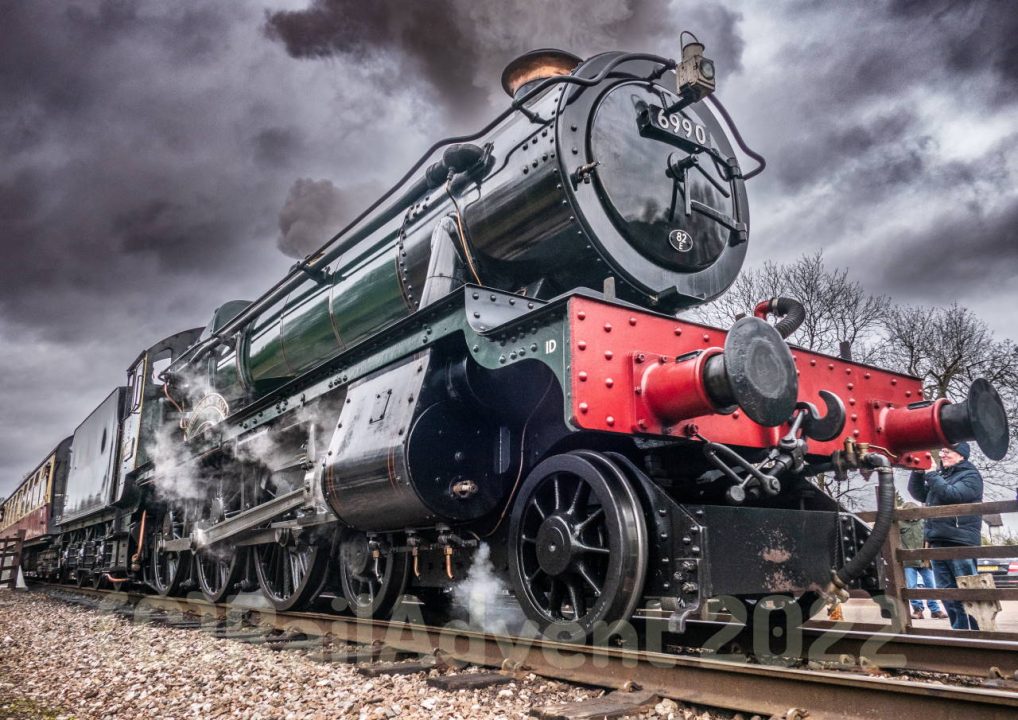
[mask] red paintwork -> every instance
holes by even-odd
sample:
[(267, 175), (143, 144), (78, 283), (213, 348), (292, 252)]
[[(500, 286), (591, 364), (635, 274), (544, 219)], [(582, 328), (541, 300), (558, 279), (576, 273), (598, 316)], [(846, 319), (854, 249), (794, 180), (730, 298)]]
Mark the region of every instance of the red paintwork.
[[(701, 435), (710, 440), (736, 446), (773, 447), (789, 427), (767, 428), (754, 423), (737, 410), (728, 415), (706, 414), (678, 421), (672, 428), (655, 418), (679, 416), (690, 408), (704, 409), (705, 395), (694, 387), (688, 398), (661, 398), (664, 382), (650, 379), (664, 368), (653, 369), (646, 385), (655, 389), (646, 398), (643, 391), (644, 375), (656, 364), (668, 366), (668, 373), (688, 387), (696, 373), (688, 361), (685, 368), (676, 367), (675, 358), (692, 351), (723, 347), (727, 331), (694, 323), (662, 317), (588, 298), (575, 297), (569, 301), (569, 401), (573, 424), (589, 430), (656, 435)], [(930, 468), (932, 459), (929, 453), (914, 451), (944, 445), (934, 410), (902, 412), (905, 405), (923, 400), (921, 382), (916, 378), (805, 350), (792, 348), (799, 375), (799, 399), (814, 403), (822, 413), (825, 409), (818, 392), (825, 389), (841, 397), (849, 416), (842, 436), (830, 442), (809, 441), (810, 454), (828, 455), (843, 447), (848, 438), (892, 451), (898, 465), (911, 468)]]
[(7, 536), (15, 536), (19, 530), (24, 529), (26, 532), (25, 541), (47, 534), (47, 525), (49, 513), (49, 503), (28, 513), (19, 520), (6, 528), (0, 534)]
[(759, 302), (754, 309), (754, 316), (758, 318), (766, 320), (767, 316), (770, 314), (771, 300), (767, 299)]
[(882, 406), (877, 414), (878, 432), (882, 432), (889, 446), (907, 450), (918, 450), (952, 445), (945, 435), (940, 422), (940, 409), (949, 402), (944, 399), (939, 399), (933, 403), (921, 408), (890, 407), (886, 404)]
[[(715, 412), (715, 404), (709, 396), (704, 383), (704, 369), (709, 358), (722, 354), (721, 348), (711, 348), (683, 362), (660, 362), (658, 358), (635, 355), (633, 359), (634, 369), (634, 386), (640, 390), (638, 404), (644, 404), (652, 417), (662, 424), (673, 425), (680, 421)], [(676, 388), (682, 388), (682, 392), (676, 392)], [(640, 382), (635, 384), (639, 376)]]

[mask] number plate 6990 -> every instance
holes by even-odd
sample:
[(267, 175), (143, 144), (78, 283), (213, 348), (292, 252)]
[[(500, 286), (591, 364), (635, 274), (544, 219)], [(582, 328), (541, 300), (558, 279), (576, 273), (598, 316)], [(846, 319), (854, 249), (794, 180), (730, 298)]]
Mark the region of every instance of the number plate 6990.
[(670, 114), (660, 107), (651, 105), (649, 109), (649, 114), (660, 128), (685, 139), (691, 140), (701, 145), (707, 146), (708, 135), (704, 126), (691, 120), (680, 113)]

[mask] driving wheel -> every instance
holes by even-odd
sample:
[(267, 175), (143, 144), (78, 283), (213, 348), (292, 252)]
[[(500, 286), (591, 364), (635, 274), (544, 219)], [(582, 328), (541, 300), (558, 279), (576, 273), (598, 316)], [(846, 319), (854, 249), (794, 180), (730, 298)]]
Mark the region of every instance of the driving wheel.
[(184, 529), (180, 511), (170, 508), (164, 515), (161, 529), (155, 534), (152, 540), (150, 585), (160, 596), (169, 596), (177, 594), (188, 572), (191, 558), (190, 552), (162, 551), (159, 546), (162, 539), (173, 540), (182, 538)]
[(629, 619), (641, 597), (645, 578), (648, 551), (646, 523), (639, 502), (622, 472), (611, 460), (591, 451), (556, 455), (537, 465), (528, 476), (514, 504), (510, 529), (510, 576), (517, 598), (528, 617), (553, 638), (583, 641), (590, 637), (597, 623), (607, 623), (609, 634), (614, 624)]
[(247, 548), (213, 546), (199, 551), (194, 557), (198, 583), (202, 593), (209, 602), (216, 603), (223, 602), (232, 591), (236, 590), (241, 581), (246, 563)]
[(363, 532), (347, 531), (341, 536), (339, 548), (340, 582), (342, 592), (352, 612), (359, 617), (370, 618), (387, 618), (403, 594), (406, 587), (409, 565), (406, 553), (387, 550), (393, 545), (391, 536), (382, 536), (370, 539)]
[(294, 610), (306, 606), (316, 598), (326, 583), (331, 542), (324, 538), (302, 538), (295, 541), (286, 540), (255, 546), (255, 571), (260, 588), (278, 611)]

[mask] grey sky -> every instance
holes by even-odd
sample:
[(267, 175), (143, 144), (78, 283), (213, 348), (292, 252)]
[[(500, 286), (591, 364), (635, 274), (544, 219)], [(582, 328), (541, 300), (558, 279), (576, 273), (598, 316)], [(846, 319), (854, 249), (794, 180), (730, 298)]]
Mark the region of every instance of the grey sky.
[(1018, 218), (1018, 14), (1008, 2), (911, 2), (881, 3), (735, 2), (719, 5), (670, 0), (569, 2), (447, 0), (426, 3), (299, 0), (258, 5), (193, 0), (43, 3), (0, 0), (0, 244), (0, 495), (4, 495), (123, 378), (136, 353), (161, 336), (206, 322), (213, 308), (228, 298), (252, 298), (286, 270), (295, 254), (331, 233), (392, 181), (435, 139), (472, 129), (506, 105), (497, 77), (507, 60), (532, 47), (558, 46), (583, 55), (613, 48), (677, 55), (680, 29), (696, 31), (720, 69), (719, 92), (749, 143), (769, 158), (768, 171), (749, 184), (752, 222), (749, 264), (788, 259), (818, 248), (870, 288), (905, 302), (967, 304), (1003, 336), (1018, 338), (1018, 248), (1013, 229)]

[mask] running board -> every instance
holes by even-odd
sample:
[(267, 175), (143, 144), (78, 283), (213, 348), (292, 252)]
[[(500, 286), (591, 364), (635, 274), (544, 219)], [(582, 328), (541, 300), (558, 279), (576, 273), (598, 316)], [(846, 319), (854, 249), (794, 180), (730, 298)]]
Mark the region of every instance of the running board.
[(159, 542), (159, 549), (164, 552), (175, 552), (196, 551), (221, 542), (258, 527), (285, 513), (298, 508), (306, 504), (306, 495), (303, 488), (282, 495), (203, 530), (194, 530), (189, 537)]

